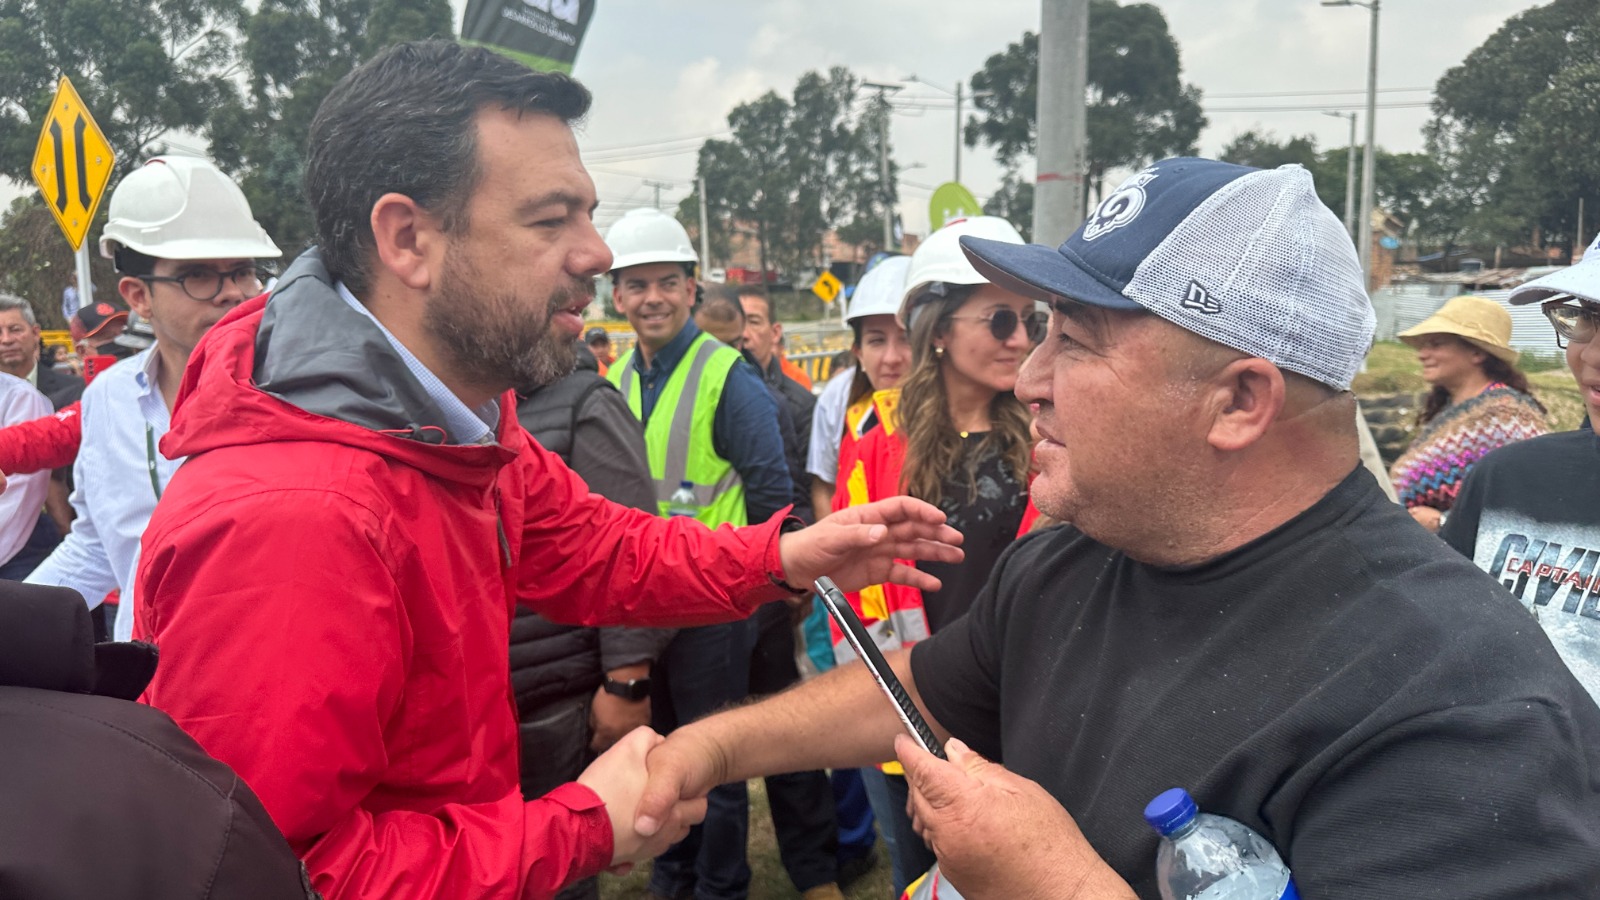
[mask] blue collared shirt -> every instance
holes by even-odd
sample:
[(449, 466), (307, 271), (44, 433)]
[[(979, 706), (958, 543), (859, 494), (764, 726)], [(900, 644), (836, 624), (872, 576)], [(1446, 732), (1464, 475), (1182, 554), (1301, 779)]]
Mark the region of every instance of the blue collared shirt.
[(495, 431), (499, 422), (500, 409), (498, 399), (492, 399), (477, 411), (470, 408), (458, 397), (382, 324), (340, 281), (335, 284), (340, 297), (353, 309), (376, 325), (408, 369), (445, 416), (445, 426), (452, 441), (459, 444), (484, 444), (493, 442)]
[[(747, 516), (752, 523), (763, 522), (791, 503), (793, 490), (779, 430), (777, 406), (757, 372), (742, 360), (730, 369), (713, 422), (713, 450), (729, 462), (739, 474), (745, 490)], [(637, 349), (631, 357), (640, 379), (642, 420), (647, 424), (670, 376), (701, 332), (691, 319), (670, 342), (654, 354), (648, 366)]]

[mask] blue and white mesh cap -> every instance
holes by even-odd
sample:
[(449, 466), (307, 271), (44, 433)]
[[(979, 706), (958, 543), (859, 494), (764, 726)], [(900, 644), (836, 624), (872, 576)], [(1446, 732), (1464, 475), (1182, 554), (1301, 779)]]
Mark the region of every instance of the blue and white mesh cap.
[(1265, 170), (1196, 158), (1172, 158), (1153, 164), (1122, 183), (1058, 249), (963, 237), (960, 243), (975, 267), (995, 284), (1040, 301), (1060, 298), (1111, 309), (1149, 311), (1191, 332), (1341, 390), (1347, 390), (1371, 345), (1376, 321), (1353, 244), (1338, 218), (1317, 198), (1310, 173), (1296, 164)]

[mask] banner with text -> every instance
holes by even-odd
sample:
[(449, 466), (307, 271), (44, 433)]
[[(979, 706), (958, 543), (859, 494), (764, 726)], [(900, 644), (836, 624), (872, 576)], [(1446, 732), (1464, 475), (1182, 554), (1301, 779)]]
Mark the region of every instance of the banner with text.
[(598, 0), (468, 0), (461, 29), (462, 41), (490, 47), (540, 70), (570, 73), (581, 43)]

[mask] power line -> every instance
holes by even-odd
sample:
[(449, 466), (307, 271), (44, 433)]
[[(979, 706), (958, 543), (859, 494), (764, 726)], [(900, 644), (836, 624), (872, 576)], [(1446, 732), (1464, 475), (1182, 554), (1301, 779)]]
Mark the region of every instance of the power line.
[[(615, 163), (628, 162), (682, 155), (686, 153), (698, 153), (702, 145), (697, 144), (676, 148), (663, 148), (652, 151), (641, 151), (626, 155), (615, 155), (592, 160), (599, 163)], [(593, 158), (584, 153), (583, 157), (587, 162)]]
[(676, 143), (686, 141), (700, 141), (732, 135), (732, 130), (725, 129), (720, 131), (702, 134), (660, 139), (643, 143), (614, 145), (601, 147), (581, 148), (584, 153), (602, 153), (610, 151), (631, 150), (650, 147), (665, 143)]
[[(1205, 94), (1206, 99), (1247, 99), (1277, 97), (1319, 96), (1331, 96), (1355, 94), (1365, 95), (1366, 88), (1350, 90), (1290, 91), (1214, 94)], [(1397, 87), (1393, 88), (1379, 88), (1377, 93), (1401, 93), (1432, 92), (1432, 87)]]
[[(1209, 113), (1310, 112), (1338, 110), (1365, 110), (1366, 104), (1362, 102), (1346, 102), (1308, 106), (1288, 106), (1280, 105), (1233, 107), (1202, 107), (1202, 112)], [(1377, 108), (1384, 109), (1427, 108), (1432, 106), (1432, 101), (1410, 102), (1399, 101), (1395, 102), (1375, 104)]]

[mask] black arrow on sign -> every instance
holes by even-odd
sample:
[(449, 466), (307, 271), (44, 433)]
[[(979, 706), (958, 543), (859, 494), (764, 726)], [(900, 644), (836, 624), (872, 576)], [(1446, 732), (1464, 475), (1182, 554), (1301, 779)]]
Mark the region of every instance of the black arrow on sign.
[(86, 212), (90, 209), (93, 202), (87, 187), (86, 152), (84, 142), (84, 135), (88, 124), (85, 118), (81, 114), (77, 117), (74, 129), (75, 150), (78, 192), (81, 205)]
[(53, 139), (55, 172), (57, 196), (56, 205), (60, 213), (65, 214), (67, 199), (64, 166), (63, 139), (62, 131), (58, 120), (51, 120), (49, 127), (49, 131)]

